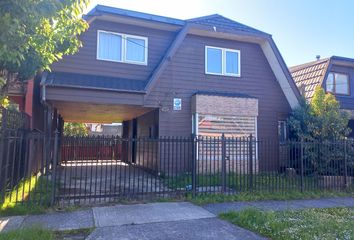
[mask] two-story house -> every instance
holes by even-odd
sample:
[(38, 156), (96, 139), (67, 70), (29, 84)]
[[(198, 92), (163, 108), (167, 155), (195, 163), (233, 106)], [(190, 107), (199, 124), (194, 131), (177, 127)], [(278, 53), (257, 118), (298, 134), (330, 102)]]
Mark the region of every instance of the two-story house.
[[(298, 87), (306, 99), (310, 100), (313, 97), (314, 91), (317, 86), (321, 86), (326, 92), (334, 94), (336, 98), (339, 102), (342, 109), (351, 113), (351, 120), (349, 122), (349, 127), (354, 130), (354, 82), (354, 59), (335, 56), (331, 56), (333, 57), (321, 59), (319, 58), (315, 61), (291, 67), (289, 69)], [(354, 134), (353, 130), (350, 136), (354, 138)]]
[(189, 136), (193, 133), (200, 135), (215, 135), (223, 133), (235, 136), (247, 136), (251, 134), (259, 138), (278, 138), (278, 126), (298, 103), (299, 92), (271, 36), (263, 32), (218, 15), (213, 15), (187, 20), (176, 19), (98, 5), (85, 16), (90, 27), (82, 36), (83, 47), (74, 55), (68, 56), (53, 65), (50, 73), (43, 74), (41, 84), (42, 100), (48, 107), (48, 113), (52, 116), (60, 116), (64, 121), (100, 123), (123, 122), (123, 136), (135, 137), (180, 136)]

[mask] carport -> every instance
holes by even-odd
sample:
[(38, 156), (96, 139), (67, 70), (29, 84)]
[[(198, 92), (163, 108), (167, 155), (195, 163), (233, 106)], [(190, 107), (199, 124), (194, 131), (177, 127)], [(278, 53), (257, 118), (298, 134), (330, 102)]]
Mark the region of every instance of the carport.
[[(144, 91), (140, 90), (140, 85), (138, 81), (126, 82), (109, 77), (96, 77), (79, 74), (58, 73), (44, 74), (41, 86), (41, 99), (46, 113), (44, 123), (47, 135), (54, 136), (55, 129), (59, 130), (60, 136), (59, 172), (60, 186), (59, 197), (66, 199), (78, 199), (83, 198), (88, 200), (112, 198), (136, 192), (149, 192), (162, 187), (157, 178), (153, 175), (154, 169), (145, 170), (152, 166), (148, 164), (147, 158), (142, 162), (137, 161), (141, 152), (157, 151), (156, 146), (152, 145), (138, 146), (134, 139), (152, 137), (157, 134), (158, 126), (158, 110), (150, 107), (143, 106)], [(123, 123), (123, 136), (73, 137), (62, 136), (64, 122), (95, 123)], [(151, 155), (151, 161), (155, 161)]]

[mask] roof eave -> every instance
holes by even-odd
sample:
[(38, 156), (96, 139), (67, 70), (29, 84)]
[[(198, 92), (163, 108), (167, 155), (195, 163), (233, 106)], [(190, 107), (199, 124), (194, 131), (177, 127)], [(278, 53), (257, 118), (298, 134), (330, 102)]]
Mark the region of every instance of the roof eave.
[(90, 21), (90, 19), (99, 16), (107, 15), (118, 16), (126, 17), (152, 22), (167, 24), (172, 25), (181, 26), (185, 25), (185, 21), (180, 19), (172, 18), (156, 15), (129, 10), (117, 8), (101, 5), (97, 5), (96, 7), (92, 9), (89, 13), (84, 16), (85, 20)]
[(81, 89), (88, 90), (106, 91), (115, 92), (120, 92), (136, 94), (145, 94), (146, 92), (147, 91), (141, 90), (133, 90), (121, 89), (107, 88), (95, 87), (83, 86), (79, 86), (64, 84), (43, 84), (47, 87), (67, 88)]

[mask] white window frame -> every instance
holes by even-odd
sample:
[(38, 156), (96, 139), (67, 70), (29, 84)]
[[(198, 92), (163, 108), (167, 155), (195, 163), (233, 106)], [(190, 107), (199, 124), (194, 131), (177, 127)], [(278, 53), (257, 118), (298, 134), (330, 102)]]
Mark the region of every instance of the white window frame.
[[(140, 65), (147, 65), (148, 63), (148, 38), (146, 37), (134, 35), (120, 33), (102, 30), (97, 30), (97, 44), (96, 59), (98, 60), (114, 62), (124, 63)], [(116, 35), (121, 37), (121, 60), (117, 60), (101, 58), (99, 56), (99, 39), (100, 33), (106, 33)], [(145, 42), (145, 49), (144, 47), (145, 53), (145, 57), (144, 62), (128, 60), (126, 59), (127, 45), (127, 38), (134, 38), (142, 40), (146, 41)]]
[[(205, 74), (214, 75), (224, 76), (241, 77), (241, 54), (240, 50), (235, 49), (223, 48), (211, 46), (206, 45), (205, 48)], [(207, 65), (208, 61), (208, 57), (207, 50), (209, 49), (216, 49), (221, 50), (222, 54), (222, 64), (221, 62), (222, 71), (223, 72), (219, 73), (208, 72)], [(238, 53), (238, 74), (231, 73), (227, 73), (226, 70), (226, 52), (233, 52)]]

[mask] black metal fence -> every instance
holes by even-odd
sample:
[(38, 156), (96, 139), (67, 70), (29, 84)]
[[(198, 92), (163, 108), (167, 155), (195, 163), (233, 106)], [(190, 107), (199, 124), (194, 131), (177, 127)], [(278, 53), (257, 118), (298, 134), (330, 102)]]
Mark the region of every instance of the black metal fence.
[(2, 203), (4, 208), (17, 203), (28, 203), (50, 205), (52, 196), (51, 193), (53, 188), (52, 184), (53, 182), (51, 177), (52, 173), (52, 169), (51, 158), (45, 158), (45, 147), (46, 139), (43, 133), (35, 132), (31, 132), (27, 130), (14, 130), (10, 129), (5, 131), (1, 137), (0, 168), (0, 203)]
[(30, 116), (23, 112), (15, 111), (17, 110), (5, 109), (7, 108), (0, 107), (0, 134), (2, 130), (13, 129), (13, 130), (20, 129), (29, 129), (30, 121)]
[(245, 192), (272, 192), (339, 191), (354, 191), (354, 144), (352, 140), (317, 142), (291, 141), (280, 143), (276, 140), (264, 140), (256, 139), (251, 136), (247, 138), (217, 137), (162, 137), (157, 139), (145, 138), (132, 139), (128, 138), (95, 136), (91, 137), (59, 137), (59, 134), (49, 139), (42, 133), (9, 130), (1, 139), (3, 151), (1, 155), (0, 167), (1, 197), (4, 202), (35, 202), (41, 204), (58, 204), (111, 202), (128, 199), (172, 197), (178, 195), (190, 194), (194, 196), (201, 194), (239, 194)]
[[(113, 137), (63, 137), (61, 143), (62, 155), (67, 154), (59, 162), (57, 174), (59, 187), (56, 197), (61, 202), (71, 202), (88, 203), (114, 201), (133, 198), (160, 197), (170, 197), (181, 194), (190, 194), (195, 195), (207, 193), (235, 194), (254, 191), (264, 192), (319, 191), (353, 191), (354, 167), (354, 141), (318, 142), (290, 141), (280, 144), (275, 140), (258, 140), (252, 137), (244, 138), (230, 138), (222, 137), (164, 137), (157, 139), (142, 138), (134, 139), (128, 139)], [(75, 151), (75, 158), (70, 157)]]

